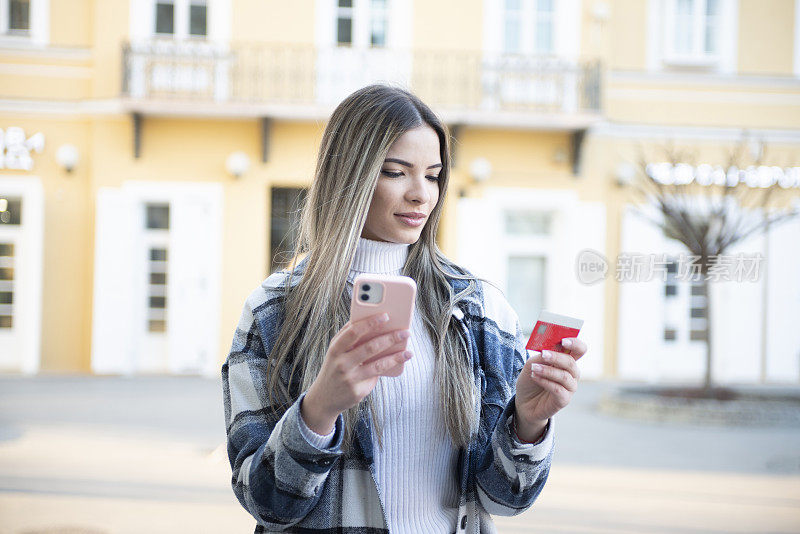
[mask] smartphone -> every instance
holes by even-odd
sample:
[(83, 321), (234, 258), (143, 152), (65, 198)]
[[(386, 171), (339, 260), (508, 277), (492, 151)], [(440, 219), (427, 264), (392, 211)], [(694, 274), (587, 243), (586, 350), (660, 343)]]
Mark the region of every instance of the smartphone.
[[(406, 276), (362, 273), (355, 278), (351, 302), (350, 321), (354, 322), (369, 316), (382, 313), (388, 313), (389, 320), (385, 327), (389, 331), (401, 329), (410, 329), (414, 307), (417, 286), (415, 281), (411, 278)], [(408, 338), (399, 342), (364, 362), (368, 364), (385, 355), (396, 353), (406, 349), (408, 344)], [(384, 374), (391, 376), (399, 376), (402, 372), (403, 365), (397, 365)]]
[(546, 350), (556, 351), (556, 345), (560, 343), (564, 338), (577, 336), (583, 324), (583, 320), (553, 313), (548, 311), (542, 310), (537, 320), (536, 324), (526, 345), (526, 349), (539, 351)]

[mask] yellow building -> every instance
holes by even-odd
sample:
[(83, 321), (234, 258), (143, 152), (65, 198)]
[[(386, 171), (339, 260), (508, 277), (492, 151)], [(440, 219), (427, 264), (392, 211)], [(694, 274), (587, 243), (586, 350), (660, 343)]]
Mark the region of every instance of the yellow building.
[[(674, 174), (658, 150), (666, 146), (692, 149), (681, 169), (699, 182), (718, 165), (727, 168), (729, 150), (747, 134), (750, 164), (767, 148), (763, 167), (741, 175), (782, 181), (781, 201), (796, 204), (800, 187), (800, 0), (304, 0), (0, 0), (0, 126), (3, 150), (0, 174), (0, 369), (7, 372), (186, 373), (216, 376), (228, 350), (245, 296), (282, 261), (280, 244), (311, 177), (324, 121), (344, 95), (370, 82), (385, 81), (411, 87), (442, 116), (454, 136), (454, 170), (439, 238), (445, 254), (504, 287), (528, 332), (541, 308), (582, 318), (590, 352), (581, 363), (584, 377), (659, 381), (696, 379), (702, 376), (704, 301), (687, 282), (676, 281), (673, 268), (681, 248), (631, 216), (628, 182), (640, 155), (668, 178)], [(743, 252), (768, 252), (762, 275), (754, 282), (719, 284), (715, 342), (717, 380), (730, 382), (799, 381), (800, 333), (790, 323), (800, 315), (800, 227), (796, 221), (740, 244)], [(592, 254), (613, 271), (615, 258), (626, 253), (669, 254), (671, 278), (645, 280), (581, 279), (581, 262)]]

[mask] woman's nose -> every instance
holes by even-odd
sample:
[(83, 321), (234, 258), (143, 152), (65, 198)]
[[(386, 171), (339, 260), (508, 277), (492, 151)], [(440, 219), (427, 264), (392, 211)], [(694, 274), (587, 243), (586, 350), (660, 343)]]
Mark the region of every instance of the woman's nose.
[(430, 201), (430, 194), (426, 186), (426, 179), (423, 175), (422, 177), (414, 177), (411, 181), (411, 185), (407, 191), (406, 196), (409, 201), (416, 202), (423, 204)]

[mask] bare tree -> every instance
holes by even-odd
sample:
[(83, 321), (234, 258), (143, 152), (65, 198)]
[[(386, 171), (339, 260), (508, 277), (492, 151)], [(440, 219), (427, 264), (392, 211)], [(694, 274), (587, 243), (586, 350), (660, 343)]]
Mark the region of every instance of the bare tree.
[[(750, 139), (746, 134), (727, 154), (723, 181), (718, 168), (715, 180), (700, 185), (695, 180), (675, 179), (674, 171), (682, 166), (686, 170), (696, 169), (696, 152), (678, 149), (671, 142), (662, 148), (672, 174), (670, 180), (659, 180), (640, 146), (636, 176), (629, 182), (635, 197), (634, 213), (660, 228), (666, 236), (682, 243), (692, 255), (699, 257), (696, 268), (703, 281), (703, 288), (706, 298), (706, 366), (703, 391), (704, 396), (712, 396), (712, 309), (709, 272), (722, 255), (734, 244), (798, 215), (800, 211), (786, 206), (786, 197), (773, 202), (777, 190), (786, 189), (786, 184), (775, 181), (770, 184), (747, 184), (740, 178), (765, 164), (766, 148), (762, 141)], [(652, 217), (642, 206), (654, 209), (661, 217)], [(748, 160), (752, 163), (745, 169)]]

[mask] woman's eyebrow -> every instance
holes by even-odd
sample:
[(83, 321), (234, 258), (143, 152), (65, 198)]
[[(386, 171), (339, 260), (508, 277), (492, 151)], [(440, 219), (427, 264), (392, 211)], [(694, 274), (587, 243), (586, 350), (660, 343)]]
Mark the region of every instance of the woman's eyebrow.
[[(395, 158), (387, 158), (386, 157), (385, 162), (392, 162), (400, 164), (413, 169), (414, 165), (413, 164), (404, 160), (399, 159)], [(441, 163), (437, 164), (435, 164), (426, 168), (429, 169), (435, 168), (439, 167), (443, 167)]]

